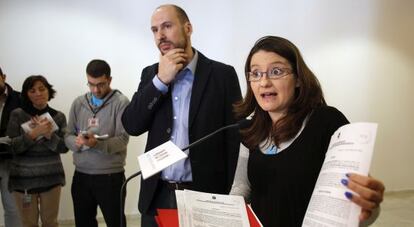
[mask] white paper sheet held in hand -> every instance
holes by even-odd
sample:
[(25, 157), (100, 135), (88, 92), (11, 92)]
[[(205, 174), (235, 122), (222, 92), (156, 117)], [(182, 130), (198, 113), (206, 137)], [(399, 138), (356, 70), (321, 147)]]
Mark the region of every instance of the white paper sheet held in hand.
[(5, 144), (10, 145), (11, 143), (11, 139), (7, 136), (3, 137), (0, 137), (0, 144)]
[[(52, 132), (54, 132), (58, 130), (59, 128), (56, 123), (48, 112), (45, 113), (39, 116), (39, 119), (44, 119), (46, 118), (50, 123), (51, 121), (52, 127)], [(25, 133), (27, 133), (31, 132), (36, 125), (32, 120), (30, 120), (22, 124), (21, 125), (21, 126)], [(37, 136), (36, 141), (41, 139), (45, 136), (42, 135), (38, 137)]]
[(151, 176), (161, 171), (167, 167), (182, 159), (187, 158), (187, 155), (178, 147), (173, 143), (173, 142), (169, 141), (163, 144), (162, 144), (155, 148), (139, 156), (138, 155), (138, 160), (142, 174), (144, 180)]
[(346, 227), (357, 227), (359, 224), (359, 217), (361, 210), (359, 206), (347, 199), (344, 195), (345, 191), (351, 191), (341, 184), (341, 179), (345, 179), (347, 173), (356, 173), (367, 176), (369, 170), (374, 147), (375, 138), (376, 136), (377, 124), (373, 123), (352, 123), (341, 127), (333, 134), (320, 172), (303, 222), (303, 227), (323, 226)]

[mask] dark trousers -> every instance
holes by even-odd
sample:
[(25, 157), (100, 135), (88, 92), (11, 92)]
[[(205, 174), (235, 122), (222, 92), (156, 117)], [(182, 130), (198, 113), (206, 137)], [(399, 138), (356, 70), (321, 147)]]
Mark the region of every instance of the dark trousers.
[(158, 184), (157, 190), (154, 196), (153, 202), (152, 202), (148, 213), (146, 214), (141, 214), (141, 227), (158, 227), (158, 226), (155, 220), (153, 213), (156, 213), (156, 209), (163, 208), (177, 208), (176, 201), (175, 190), (166, 186), (161, 180)]
[[(124, 172), (109, 174), (104, 174), (94, 175), (86, 174), (75, 171), (73, 178), (71, 190), (72, 198), (74, 207), (75, 221), (76, 227), (97, 227), (98, 225), (96, 218), (98, 205), (101, 210), (107, 227), (120, 227), (120, 195), (121, 187), (125, 179)], [(126, 227), (126, 222), (125, 215), (123, 215), (123, 227)], [(125, 203), (125, 193), (122, 201)]]

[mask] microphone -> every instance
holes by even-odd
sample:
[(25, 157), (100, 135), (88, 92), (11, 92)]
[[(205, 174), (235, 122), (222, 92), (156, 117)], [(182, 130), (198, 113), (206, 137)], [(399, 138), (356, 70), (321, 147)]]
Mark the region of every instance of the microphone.
[(234, 124), (229, 125), (222, 127), (211, 133), (195, 141), (182, 149), (182, 151), (184, 151), (188, 149), (193, 147), (193, 146), (197, 145), (207, 139), (213, 136), (222, 131), (233, 128), (237, 128), (242, 129), (248, 127), (249, 123), (250, 125), (250, 120), (246, 119), (243, 119)]
[[(183, 151), (187, 150), (193, 147), (206, 140), (222, 131), (229, 129), (235, 128), (242, 129), (248, 127), (250, 124), (250, 120), (246, 119), (242, 119), (236, 123), (225, 126), (224, 126), (205, 136), (197, 140), (192, 143), (181, 149)], [(141, 171), (138, 171), (126, 179), (121, 188), (121, 201), (120, 199), (121, 205), (121, 225), (119, 226), (123, 227), (122, 222), (124, 213), (124, 209), (123, 198), (126, 185), (130, 180), (141, 174)]]

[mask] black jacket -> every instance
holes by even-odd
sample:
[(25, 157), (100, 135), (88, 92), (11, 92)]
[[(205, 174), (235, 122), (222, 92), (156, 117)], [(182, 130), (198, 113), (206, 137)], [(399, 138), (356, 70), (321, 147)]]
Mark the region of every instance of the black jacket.
[[(21, 106), (20, 92), (13, 90), (11, 86), (7, 84), (6, 84), (8, 95), (2, 112), (0, 124), (0, 137), (4, 137), (6, 135), (6, 131), (9, 120), (10, 114), (13, 110)], [(0, 159), (10, 159), (12, 156), (9, 151), (10, 147), (4, 144), (0, 144)]]
[[(190, 103), (189, 118), (189, 142), (191, 143), (221, 127), (235, 122), (232, 110), (232, 104), (242, 98), (237, 75), (233, 67), (208, 59), (198, 51), (199, 56), (195, 72)], [(122, 122), (125, 129), (130, 135), (137, 136), (148, 131), (147, 142), (145, 152), (169, 140), (171, 136), (172, 122), (172, 107), (171, 88), (165, 96), (153, 85), (152, 79), (158, 72), (158, 63), (145, 68), (142, 73), (140, 84), (129, 105), (125, 110), (122, 117)], [(237, 130), (228, 130), (190, 149), (189, 156), (192, 170), (193, 182), (193, 190), (215, 193), (228, 193), (233, 181), (239, 150), (239, 138)], [(158, 185), (160, 174), (157, 174), (141, 182), (141, 188), (139, 202), (139, 210), (143, 213), (151, 214), (155, 211), (149, 209)]]

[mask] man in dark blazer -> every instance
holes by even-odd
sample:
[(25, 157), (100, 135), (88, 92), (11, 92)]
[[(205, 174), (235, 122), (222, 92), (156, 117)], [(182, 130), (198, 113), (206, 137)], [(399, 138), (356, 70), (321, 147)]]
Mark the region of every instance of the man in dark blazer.
[[(148, 131), (148, 137), (145, 152), (171, 139), (180, 149), (219, 128), (236, 122), (232, 110), (232, 104), (241, 99), (241, 93), (237, 75), (233, 67), (209, 59), (192, 47), (191, 42), (192, 26), (186, 14), (180, 7), (173, 5), (162, 5), (155, 10), (151, 19), (151, 28), (157, 46), (161, 52), (159, 63), (146, 67), (142, 72), (140, 84), (129, 105), (125, 110), (122, 119), (125, 130), (131, 135), (137, 136)], [(141, 180), (141, 187), (139, 201), (139, 209), (142, 215), (142, 226), (157, 226), (154, 220), (157, 208), (176, 208), (174, 189), (187, 189), (215, 193), (228, 193), (233, 180), (239, 149), (239, 140), (238, 133), (236, 129), (225, 131), (188, 150), (189, 158), (167, 168), (163, 172), (145, 180)]]
[[(8, 190), (9, 168), (9, 164), (12, 157), (9, 146), (5, 144), (0, 144), (0, 188), (4, 213), (4, 221), (5, 227), (18, 227), (22, 226), (20, 215), (13, 196)], [(0, 133), (0, 137), (4, 137), (6, 133), (7, 126), (9, 121), (10, 113), (21, 105), (20, 97), (20, 93), (13, 90), (11, 86), (6, 83), (5, 84), (6, 76), (0, 68)]]

